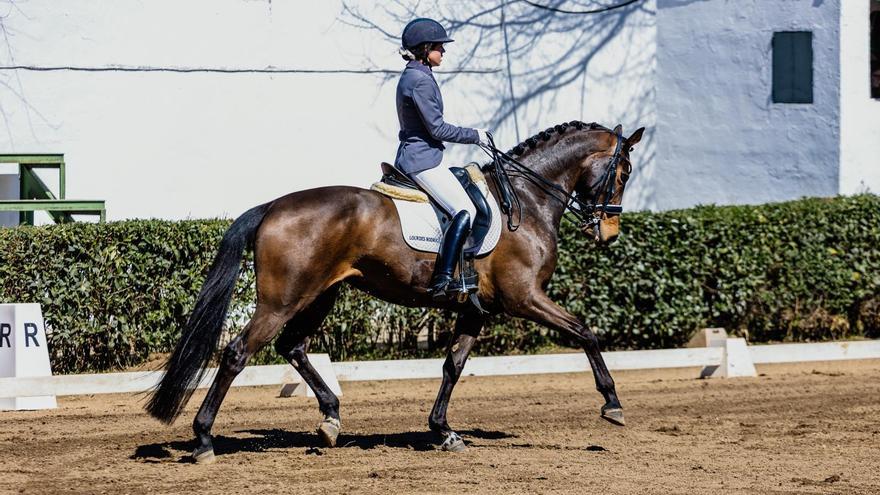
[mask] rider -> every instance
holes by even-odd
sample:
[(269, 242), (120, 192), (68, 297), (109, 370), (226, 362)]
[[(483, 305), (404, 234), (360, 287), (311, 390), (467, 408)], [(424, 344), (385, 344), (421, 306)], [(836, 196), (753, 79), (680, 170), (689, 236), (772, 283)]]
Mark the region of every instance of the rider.
[(399, 137), (400, 143), (394, 165), (410, 177), (442, 207), (452, 218), (444, 234), (428, 290), (436, 301), (450, 298), (450, 284), (457, 260), (470, 232), (476, 209), (461, 184), (447, 166), (441, 165), (444, 142), (471, 144), (488, 143), (487, 130), (458, 127), (443, 121), (443, 103), (439, 87), (432, 73), (432, 68), (441, 65), (445, 44), (453, 41), (437, 20), (418, 18), (407, 24), (403, 31), (400, 53), (408, 63), (400, 78), (396, 93), (396, 102), (400, 128)]

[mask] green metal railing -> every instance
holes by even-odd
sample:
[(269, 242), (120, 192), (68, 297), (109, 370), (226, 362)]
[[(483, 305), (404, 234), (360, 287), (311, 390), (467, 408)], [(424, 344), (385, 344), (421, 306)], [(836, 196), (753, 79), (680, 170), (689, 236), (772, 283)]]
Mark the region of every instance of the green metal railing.
[[(0, 212), (19, 211), (19, 225), (34, 225), (34, 211), (46, 211), (56, 223), (74, 222), (73, 214), (90, 215), (98, 215), (100, 223), (106, 220), (105, 202), (101, 200), (71, 200), (66, 198), (66, 167), (63, 154), (0, 154), (0, 163), (14, 163), (19, 165), (19, 200), (0, 200)], [(57, 198), (36, 173), (35, 169), (57, 169), (59, 174), (58, 193)]]

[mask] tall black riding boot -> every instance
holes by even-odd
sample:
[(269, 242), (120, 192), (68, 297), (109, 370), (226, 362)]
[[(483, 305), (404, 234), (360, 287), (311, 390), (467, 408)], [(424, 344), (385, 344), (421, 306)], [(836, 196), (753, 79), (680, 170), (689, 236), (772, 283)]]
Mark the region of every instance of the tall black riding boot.
[(434, 300), (446, 300), (450, 298), (449, 290), (456, 264), (460, 256), (461, 251), (470, 232), (470, 214), (466, 211), (460, 211), (451, 221), (444, 234), (428, 290)]

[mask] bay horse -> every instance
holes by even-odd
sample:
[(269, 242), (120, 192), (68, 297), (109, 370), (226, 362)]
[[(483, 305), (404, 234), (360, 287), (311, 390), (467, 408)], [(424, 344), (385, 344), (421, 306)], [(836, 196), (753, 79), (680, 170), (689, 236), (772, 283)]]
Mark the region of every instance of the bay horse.
[[(643, 127), (624, 140), (619, 126), (613, 130), (576, 121), (555, 126), (532, 137), (503, 155), (531, 172), (532, 176), (518, 171), (507, 178), (508, 186), (514, 189), (521, 218), (519, 228), (504, 230), (493, 252), (474, 260), (479, 279), (478, 300), (485, 312), (464, 301), (434, 302), (426, 290), (436, 255), (411, 249), (404, 241), (397, 211), (391, 199), (377, 192), (354, 187), (332, 186), (295, 192), (249, 210), (236, 219), (227, 230), (180, 339), (165, 366), (166, 374), (151, 394), (145, 410), (168, 425), (178, 418), (216, 349), (245, 250), (252, 247), (256, 274), (256, 306), (251, 321), (224, 349), (217, 373), (192, 424), (197, 443), (192, 457), (198, 462), (214, 461), (211, 428), (229, 387), (250, 358), (278, 335), (274, 348), (293, 365), (314, 392), (324, 418), (317, 429), (327, 446), (334, 446), (340, 430), (339, 401), (309, 362), (307, 352), (310, 339), (333, 307), (342, 282), (397, 305), (451, 309), (458, 314), (448, 347), (440, 388), (428, 420), (429, 428), (438, 434), (442, 450), (463, 451), (466, 444), (447, 422), (447, 403), (488, 314), (504, 313), (526, 319), (570, 335), (582, 345), (593, 371), (596, 384), (605, 401), (599, 414), (613, 424), (624, 426), (623, 410), (594, 334), (587, 325), (553, 302), (544, 292), (557, 263), (557, 239), (561, 221), (571, 198), (592, 198), (594, 204), (619, 205), (631, 167), (629, 152), (642, 137)], [(619, 234), (619, 217), (600, 207), (593, 211), (592, 233), (598, 243), (611, 243)], [(495, 198), (499, 197), (497, 177), (489, 184)], [(567, 194), (564, 199), (547, 192), (549, 187)], [(487, 176), (500, 173), (487, 167)]]

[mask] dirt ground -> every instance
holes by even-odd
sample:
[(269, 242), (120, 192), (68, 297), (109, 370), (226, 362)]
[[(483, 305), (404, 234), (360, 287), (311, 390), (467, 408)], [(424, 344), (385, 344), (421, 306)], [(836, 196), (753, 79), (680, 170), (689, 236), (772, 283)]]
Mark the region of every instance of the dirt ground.
[(831, 363), (762, 366), (756, 379), (698, 380), (695, 369), (614, 373), (629, 424), (618, 428), (598, 418), (601, 399), (587, 374), (487, 378), (463, 377), (450, 406), (450, 423), (462, 433), (470, 448), (458, 455), (435, 450), (434, 436), (427, 432), (426, 419), (439, 383), (435, 380), (343, 383), (341, 447), (321, 449), (313, 429), (320, 417), (313, 398), (278, 398), (279, 387), (233, 388), (215, 425), (217, 464), (197, 465), (190, 463), (191, 437), (189, 425), (202, 396), (197, 394), (177, 424), (167, 428), (142, 412), (142, 395), (60, 397), (57, 411), (0, 412), (0, 493), (292, 493), (441, 493), (446, 492), (647, 494), (772, 493), (880, 493), (880, 360)]

